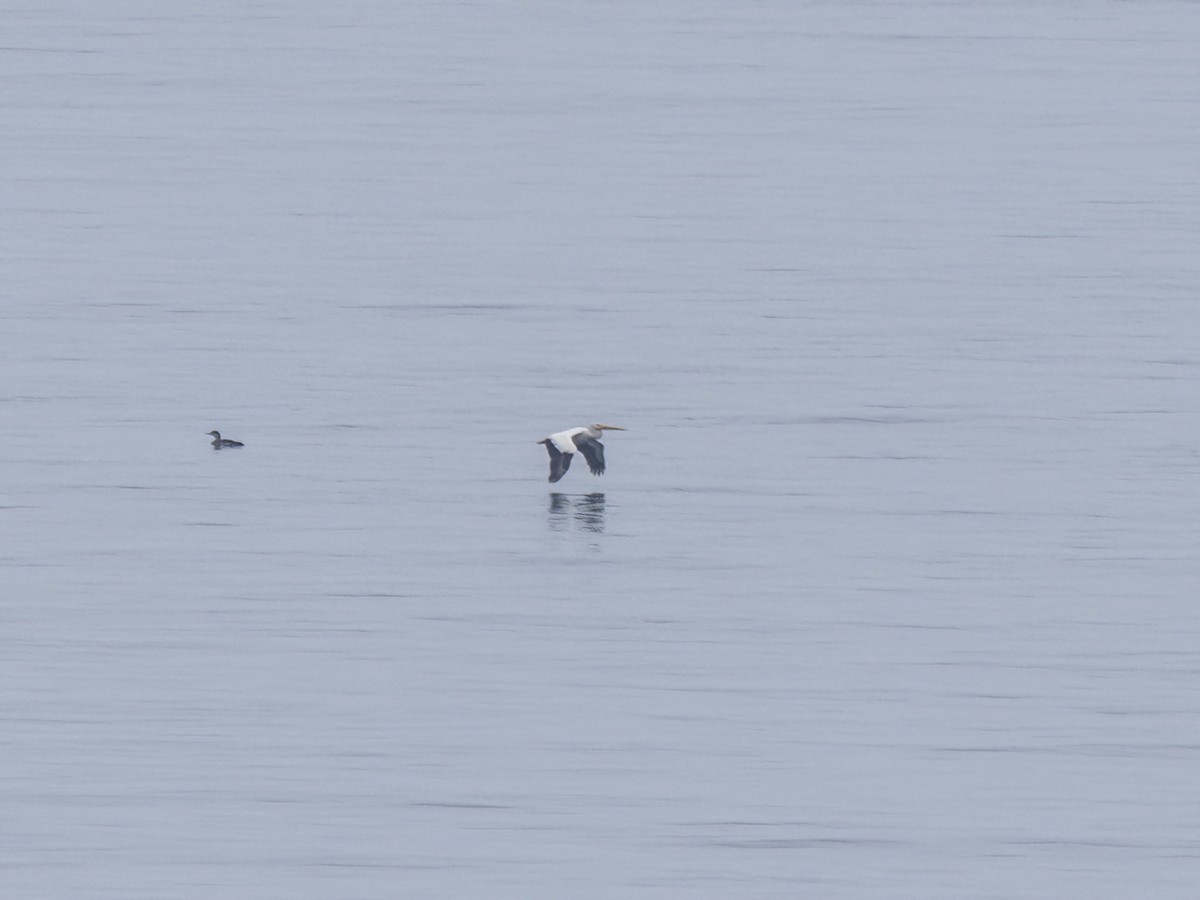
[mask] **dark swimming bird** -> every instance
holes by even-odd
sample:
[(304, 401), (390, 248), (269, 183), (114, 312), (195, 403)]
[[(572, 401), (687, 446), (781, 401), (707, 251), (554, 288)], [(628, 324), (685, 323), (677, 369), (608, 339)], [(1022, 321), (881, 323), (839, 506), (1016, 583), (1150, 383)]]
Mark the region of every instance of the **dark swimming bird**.
[(222, 438), (219, 432), (215, 430), (207, 433), (213, 437), (212, 445), (215, 449), (219, 449), (233, 447), (241, 447), (245, 445), (241, 442)]
[(550, 472), (548, 480), (552, 483), (559, 481), (569, 469), (574, 452), (578, 452), (583, 455), (593, 475), (602, 475), (605, 471), (604, 447), (599, 439), (604, 430), (627, 430), (621, 427), (602, 424), (594, 424), (590, 426), (578, 427), (552, 434), (538, 442), (546, 446), (550, 459)]

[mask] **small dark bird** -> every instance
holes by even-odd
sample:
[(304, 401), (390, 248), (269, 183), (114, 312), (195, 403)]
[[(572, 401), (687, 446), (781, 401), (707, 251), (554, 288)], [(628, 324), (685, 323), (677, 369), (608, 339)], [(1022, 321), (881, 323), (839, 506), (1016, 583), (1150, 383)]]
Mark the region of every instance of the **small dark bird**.
[(222, 438), (219, 432), (215, 430), (207, 433), (213, 437), (212, 446), (216, 449), (235, 447), (243, 447), (243, 443), (235, 440)]
[(559, 481), (568, 470), (574, 453), (578, 452), (583, 455), (593, 475), (602, 475), (606, 469), (603, 444), (599, 440), (604, 430), (626, 430), (620, 427), (602, 424), (594, 424), (590, 426), (579, 427), (552, 434), (538, 442), (546, 446), (550, 459), (550, 472), (548, 480), (552, 483)]

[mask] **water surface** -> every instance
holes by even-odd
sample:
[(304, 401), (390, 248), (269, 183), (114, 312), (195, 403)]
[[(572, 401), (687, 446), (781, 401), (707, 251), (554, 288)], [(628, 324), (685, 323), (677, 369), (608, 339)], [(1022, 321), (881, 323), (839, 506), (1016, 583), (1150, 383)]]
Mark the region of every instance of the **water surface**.
[[(1197, 27), (1193, 3), (971, 4), (672, 3), (644, 4), (212, 4), (191, 13), (135, 2), (101, 7), (75, 2), (9, 12), (6, 48), (3, 384), (4, 470), (0, 499), (5, 885), (23, 898), (378, 897), (1191, 897), (1197, 877), (1197, 474)], [(591, 420), (617, 423), (602, 481), (579, 466), (551, 487), (540, 437)], [(204, 433), (216, 427), (247, 446), (214, 453)]]

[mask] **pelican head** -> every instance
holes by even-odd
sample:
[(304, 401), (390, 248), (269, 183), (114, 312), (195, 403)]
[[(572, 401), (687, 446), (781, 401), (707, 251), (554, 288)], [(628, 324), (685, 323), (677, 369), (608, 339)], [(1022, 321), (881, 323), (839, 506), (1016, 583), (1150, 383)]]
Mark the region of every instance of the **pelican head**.
[(618, 426), (614, 426), (606, 424), (597, 423), (592, 425), (592, 429), (599, 432), (607, 430), (612, 430), (623, 431), (628, 429)]

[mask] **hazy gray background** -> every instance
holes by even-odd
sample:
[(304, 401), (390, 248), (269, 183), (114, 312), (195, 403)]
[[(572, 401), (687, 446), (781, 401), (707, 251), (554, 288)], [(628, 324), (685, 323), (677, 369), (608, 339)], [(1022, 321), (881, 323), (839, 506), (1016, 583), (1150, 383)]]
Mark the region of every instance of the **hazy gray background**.
[[(1200, 877), (1198, 509), (1200, 10), (1194, 2), (400, 2), (73, 2), (2, 8), (0, 504), (0, 842), (5, 892), (26, 899), (281, 898), (1192, 898)], [(550, 493), (542, 435), (595, 419), (617, 424), (603, 481), (578, 466)], [(203, 433), (215, 427), (247, 447), (214, 453)]]

